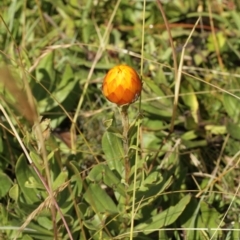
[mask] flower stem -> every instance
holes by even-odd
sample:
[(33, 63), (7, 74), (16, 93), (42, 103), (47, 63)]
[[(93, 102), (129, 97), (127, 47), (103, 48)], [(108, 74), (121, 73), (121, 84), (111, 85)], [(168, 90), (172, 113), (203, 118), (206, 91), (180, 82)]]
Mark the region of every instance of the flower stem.
[(123, 127), (123, 144), (124, 156), (125, 174), (125, 183), (128, 184), (129, 179), (130, 169), (128, 153), (129, 148), (128, 141), (128, 136), (129, 124), (128, 113), (128, 109), (129, 105), (123, 105), (121, 108), (122, 125)]

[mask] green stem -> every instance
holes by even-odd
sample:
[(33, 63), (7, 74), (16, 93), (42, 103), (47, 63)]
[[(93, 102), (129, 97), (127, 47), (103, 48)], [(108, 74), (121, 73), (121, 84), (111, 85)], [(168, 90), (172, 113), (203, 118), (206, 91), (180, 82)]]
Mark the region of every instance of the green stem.
[(128, 153), (129, 148), (128, 141), (128, 136), (129, 124), (128, 113), (128, 109), (129, 105), (125, 105), (121, 107), (122, 127), (123, 125), (123, 144), (124, 156), (125, 174), (125, 183), (128, 184), (129, 179), (130, 169)]

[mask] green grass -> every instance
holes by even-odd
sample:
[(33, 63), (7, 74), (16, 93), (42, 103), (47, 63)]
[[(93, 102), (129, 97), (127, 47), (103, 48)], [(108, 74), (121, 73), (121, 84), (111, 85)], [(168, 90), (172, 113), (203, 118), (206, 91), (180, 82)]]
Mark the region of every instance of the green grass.
[[(2, 0), (0, 4), (0, 60), (0, 95), (1, 127), (0, 151), (0, 239), (50, 239), (98, 239), (190, 240), (213, 239), (240, 239), (239, 215), (239, 170), (240, 112), (239, 107), (240, 93), (240, 4), (236, 1), (203, 1), (201, 6), (197, 1), (188, 0), (164, 1), (93, 1), (89, 0), (77, 1), (33, 1)], [(130, 174), (128, 184), (125, 178), (126, 161), (123, 145), (121, 114), (117, 106), (107, 101), (101, 93), (102, 80), (109, 69), (117, 64), (127, 64), (137, 70), (143, 81), (143, 91), (140, 99), (129, 107), (128, 114), (130, 121), (128, 155)]]

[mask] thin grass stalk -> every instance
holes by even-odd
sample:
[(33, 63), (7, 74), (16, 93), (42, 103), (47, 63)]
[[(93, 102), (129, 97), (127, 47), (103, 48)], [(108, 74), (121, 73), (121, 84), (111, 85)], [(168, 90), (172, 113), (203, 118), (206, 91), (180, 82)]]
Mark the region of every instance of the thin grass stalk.
[[(159, 229), (159, 228), (147, 230), (144, 230), (145, 233), (154, 231), (159, 232), (169, 231), (170, 232), (177, 231), (181, 232), (194, 231), (204, 232), (215, 231), (221, 231), (219, 232), (226, 231), (226, 232), (229, 231), (240, 232), (240, 229), (226, 228), (209, 228), (205, 227), (199, 228), (194, 227), (190, 228), (183, 228), (185, 227), (179, 228), (170, 227), (168, 228), (163, 228)], [(127, 238), (130, 232), (128, 232), (121, 234), (114, 238), (112, 238), (113, 240), (126, 239), (128, 239)], [(142, 233), (142, 230), (138, 230), (134, 232), (137, 233)], [(212, 237), (211, 239), (207, 238), (202, 238), (205, 239), (212, 240)], [(189, 238), (184, 238), (187, 239)]]
[(213, 38), (213, 42), (214, 46), (218, 61), (220, 67), (222, 71), (224, 70), (224, 66), (221, 56), (219, 44), (216, 34), (214, 26), (214, 24), (212, 10), (211, 4), (212, 0), (211, 3), (209, 0), (207, 1), (209, 16), (209, 21), (211, 29), (212, 36)]
[[(135, 158), (134, 176), (133, 183), (133, 187), (132, 204), (131, 215), (130, 234), (130, 240), (132, 240), (133, 239), (134, 227), (135, 209), (136, 193), (137, 172), (137, 169), (139, 157), (138, 152), (138, 147), (137, 149), (136, 147)], [(141, 81), (143, 78), (143, 70), (144, 56), (144, 52), (145, 32), (145, 18), (146, 4), (146, 0), (143, 1), (142, 23), (142, 27), (141, 46), (141, 60), (140, 73)], [(136, 145), (137, 147), (139, 146), (140, 126), (140, 119), (138, 119), (137, 124), (137, 136)], [(139, 101), (139, 112), (141, 112), (141, 94), (140, 92)]]
[(35, 0), (36, 3), (38, 7), (38, 10), (42, 24), (43, 31), (46, 33), (47, 33), (47, 29), (46, 25), (42, 12), (41, 8), (41, 4), (39, 0)]
[(164, 10), (160, 1), (161, 0), (157, 0), (157, 5), (160, 11), (162, 16), (168, 33), (169, 39), (170, 44), (172, 49), (172, 53), (174, 65), (175, 79), (175, 95), (173, 107), (173, 111), (170, 126), (170, 134), (173, 132), (174, 128), (174, 124), (176, 116), (177, 107), (178, 99), (178, 92), (176, 91), (178, 80), (177, 76), (178, 66), (176, 53), (175, 48), (172, 37), (171, 32), (168, 21), (165, 14)]

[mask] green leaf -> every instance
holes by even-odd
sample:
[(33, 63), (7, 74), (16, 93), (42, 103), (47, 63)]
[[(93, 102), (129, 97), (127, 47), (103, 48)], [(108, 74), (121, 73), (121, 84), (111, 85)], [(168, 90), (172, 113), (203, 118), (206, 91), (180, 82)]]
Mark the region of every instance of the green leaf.
[(227, 126), (227, 131), (230, 135), (232, 137), (238, 140), (240, 140), (240, 126), (236, 124), (232, 123), (228, 123)]
[[(192, 198), (190, 202), (181, 216), (179, 220), (181, 221), (183, 227), (186, 228), (196, 228), (196, 231), (187, 231), (186, 234), (186, 239), (202, 239), (202, 233), (201, 231), (197, 231), (197, 229), (204, 228), (208, 228), (209, 230), (203, 233), (209, 236), (210, 239), (210, 235), (214, 233), (214, 230), (210, 230), (212, 228), (221, 228), (220, 223), (221, 215), (213, 206), (209, 205), (204, 201), (199, 202), (196, 198)], [(221, 234), (221, 231), (218, 231), (218, 234)]]
[(175, 222), (177, 219), (182, 213), (189, 202), (191, 198), (190, 195), (187, 195), (181, 199), (176, 205), (169, 208), (165, 210), (159, 214), (155, 215), (143, 223), (140, 224), (135, 227), (135, 230), (143, 231), (145, 234), (149, 234), (155, 231), (171, 224)]
[(208, 141), (204, 139), (205, 140), (195, 140), (193, 141), (183, 140), (183, 143), (187, 149), (195, 148), (200, 147), (206, 147), (208, 145)]
[(81, 176), (79, 171), (77, 167), (76, 168), (77, 164), (77, 163), (73, 161), (72, 160), (69, 164), (69, 166), (73, 172), (74, 174), (71, 178), (71, 182), (75, 183), (76, 193), (76, 195), (80, 195), (81, 194), (83, 185)]
[(15, 184), (10, 188), (9, 193), (9, 197), (15, 201), (16, 203), (18, 201), (19, 195), (19, 186), (16, 184)]
[(94, 166), (90, 172), (89, 173), (87, 178), (91, 181), (96, 182), (101, 182), (103, 180), (103, 176), (105, 173), (105, 165), (103, 164), (99, 164), (95, 166)]
[(85, 194), (84, 195), (85, 200), (88, 202), (96, 213), (106, 213), (104, 212), (113, 213), (117, 213), (118, 211), (118, 210), (114, 202), (113, 201), (106, 192), (102, 189), (100, 185), (94, 183), (89, 185), (87, 190)]
[(86, 203), (82, 202), (78, 204), (78, 205), (80, 216), (82, 219), (85, 219), (85, 217), (88, 217), (88, 209), (89, 207)]
[[(159, 121), (159, 119), (151, 119), (145, 118), (147, 119), (143, 119), (143, 125), (147, 127), (152, 130), (157, 131), (162, 130), (164, 127), (163, 121)], [(154, 134), (150, 133), (148, 133), (152, 135)]]
[(24, 237), (21, 239), (26, 240), (33, 240), (33, 238), (28, 235), (24, 234)]
[(121, 182), (121, 178), (120, 175), (111, 170), (110, 169), (108, 166), (105, 166), (105, 170), (103, 178), (104, 183), (111, 188), (112, 188), (118, 192), (118, 193), (124, 197), (126, 196), (125, 189), (125, 185)]
[[(29, 232), (31, 232), (31, 236), (33, 236), (33, 239), (42, 239), (47, 240), (54, 239), (53, 235), (53, 231), (51, 230), (45, 229), (47, 228), (40, 226), (42, 225), (36, 224), (32, 221), (28, 224), (28, 228), (34, 230)], [(52, 227), (52, 224), (51, 225)]]
[(45, 189), (43, 185), (32, 176), (29, 176), (28, 181), (25, 182), (25, 186), (28, 188), (39, 189)]
[(64, 171), (60, 172), (60, 173), (55, 180), (53, 184), (53, 190), (55, 190), (62, 186), (66, 181), (66, 180), (68, 176), (68, 172), (67, 171)]
[(195, 130), (191, 130), (186, 132), (180, 137), (184, 140), (192, 140), (197, 138), (199, 136), (197, 135)]
[(164, 92), (159, 87), (156, 83), (155, 85), (155, 82), (149, 79), (145, 79), (144, 82), (145, 83), (146, 83), (149, 88), (158, 96), (165, 96)]
[(171, 118), (172, 114), (172, 109), (167, 107), (168, 106), (163, 106), (163, 105), (158, 103), (157, 105), (159, 106), (155, 106), (155, 104), (151, 103), (152, 104), (148, 103), (143, 103), (142, 106), (142, 110), (146, 111), (146, 112), (154, 115), (159, 117), (166, 118)]
[(182, 95), (182, 98), (185, 104), (190, 108), (192, 116), (196, 124), (197, 122), (198, 124), (198, 112), (199, 106), (197, 98), (194, 92), (194, 91), (193, 87), (189, 84), (185, 87), (181, 86), (181, 91), (182, 93), (186, 93), (186, 95)]
[(166, 174), (163, 174), (163, 177), (159, 171), (155, 171), (150, 174), (149, 175), (141, 184), (138, 191), (136, 193), (136, 197), (137, 201), (141, 201), (144, 199), (148, 199), (148, 202), (154, 200), (155, 196), (159, 195), (161, 193), (165, 190), (171, 185), (173, 181), (173, 177)]
[(240, 113), (240, 109), (237, 107), (239, 103), (239, 100), (228, 94), (224, 94), (223, 101), (224, 107), (230, 117), (232, 118), (235, 123), (238, 122), (239, 117)]
[[(198, 217), (198, 222), (199, 220), (198, 227), (201, 228), (215, 228), (222, 227), (223, 223), (222, 224), (221, 226), (220, 222), (221, 216), (217, 210), (212, 206), (208, 204), (204, 201), (202, 201), (201, 204), (200, 208), (201, 212), (201, 218), (199, 214)], [(216, 231), (214, 230), (208, 232), (213, 234)], [(219, 231), (218, 231), (219, 233), (221, 232)]]
[[(41, 59), (36, 70), (36, 81), (39, 82), (44, 85), (44, 86), (48, 91), (52, 91), (54, 87), (55, 81), (55, 73), (53, 64), (54, 58), (54, 52), (52, 52), (48, 54), (43, 58)], [(48, 96), (46, 90), (39, 85), (39, 84), (34, 81), (34, 84), (32, 89), (34, 97), (39, 101), (46, 98)], [(49, 107), (49, 105), (45, 104), (45, 106)]]
[(36, 183), (36, 181), (34, 177), (35, 175), (32, 170), (30, 166), (27, 163), (27, 161), (24, 155), (21, 155), (17, 162), (16, 167), (16, 177), (20, 188), (27, 202), (27, 203), (32, 204), (36, 202), (40, 202), (39, 201), (38, 195), (37, 197), (38, 192), (36, 188), (32, 188), (26, 187), (26, 183), (30, 183), (34, 179)]
[(206, 125), (205, 127), (206, 131), (208, 131), (212, 134), (218, 135), (221, 134), (226, 134), (227, 130), (226, 131), (226, 126), (218, 125)]
[(94, 230), (98, 230), (102, 229), (102, 224), (104, 221), (105, 220), (104, 217), (106, 218), (106, 215), (95, 214), (90, 220), (86, 220), (84, 221), (84, 225), (89, 229)]
[(240, 21), (239, 12), (235, 10), (233, 10), (229, 12), (232, 16), (235, 24), (233, 25), (236, 26), (237, 26), (239, 32), (240, 30)]
[[(3, 140), (4, 139), (0, 138), (0, 153), (2, 153), (4, 149)], [(1, 166), (1, 165), (0, 164), (0, 166)], [(2, 168), (1, 167), (1, 169), (2, 169)]]
[(118, 137), (113, 133), (106, 131), (108, 132), (105, 132), (102, 138), (102, 148), (106, 158), (106, 160), (110, 169), (114, 169), (121, 175), (122, 175), (124, 171), (123, 162), (124, 155), (122, 139), (121, 139)]
[(83, 35), (83, 41), (85, 42), (89, 42), (91, 36), (94, 32), (94, 26), (92, 22), (90, 21), (89, 21), (85, 23), (82, 30), (83, 32), (82, 31)]
[(95, 166), (94, 166), (92, 170), (89, 173), (87, 178), (92, 181), (97, 182), (102, 182), (102, 181), (108, 186), (117, 190), (117, 192), (123, 196), (125, 196), (125, 188), (123, 184), (121, 182), (121, 177), (117, 175), (119, 174), (113, 172), (107, 165), (103, 164), (99, 164)]
[(37, 218), (37, 222), (38, 222), (40, 226), (44, 227), (46, 229), (51, 230), (53, 226), (52, 222), (53, 221), (48, 218), (44, 216), (41, 216)]
[(5, 173), (1, 172), (0, 173), (0, 198), (1, 198), (5, 197), (9, 190), (12, 185), (12, 181), (11, 180)]
[[(57, 89), (53, 92), (55, 98), (61, 103), (66, 99), (69, 94), (73, 90), (76, 83), (74, 80), (74, 75), (72, 69), (68, 63), (65, 68), (65, 70), (63, 74), (62, 79), (60, 79), (60, 81), (57, 85)], [(56, 105), (58, 104), (57, 102)]]
[(43, 161), (39, 154), (38, 155), (36, 151), (30, 151), (30, 152), (29, 154), (33, 162), (36, 166), (38, 169), (42, 170), (44, 167)]
[[(220, 49), (220, 51), (223, 47), (226, 41), (226, 38), (224, 33), (220, 31), (220, 32), (217, 33), (216, 36), (218, 44), (218, 46)], [(210, 34), (208, 38), (207, 46), (209, 51), (216, 51), (216, 47), (215, 38), (214, 39), (213, 34)]]

